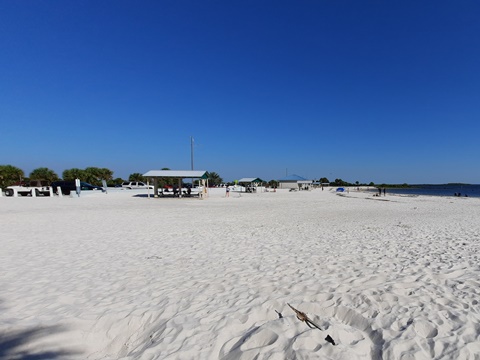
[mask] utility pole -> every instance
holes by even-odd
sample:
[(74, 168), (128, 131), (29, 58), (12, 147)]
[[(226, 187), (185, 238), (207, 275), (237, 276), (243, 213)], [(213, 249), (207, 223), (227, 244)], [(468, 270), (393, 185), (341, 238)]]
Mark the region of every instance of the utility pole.
[[(192, 136), (191, 137), (191, 169), (193, 172), (194, 168), (194, 140)], [(192, 185), (192, 189), (194, 186), (194, 180), (193, 176), (191, 180)]]
[(194, 168), (194, 148), (193, 150), (194, 144), (194, 140), (192, 136), (191, 137), (191, 169), (193, 172)]

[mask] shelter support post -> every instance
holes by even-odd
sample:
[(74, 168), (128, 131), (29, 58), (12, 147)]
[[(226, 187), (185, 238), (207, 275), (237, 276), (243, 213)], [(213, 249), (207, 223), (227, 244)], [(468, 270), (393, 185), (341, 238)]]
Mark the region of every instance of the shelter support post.
[(156, 178), (153, 178), (154, 186), (154, 197), (157, 198), (158, 196), (158, 178), (154, 177)]

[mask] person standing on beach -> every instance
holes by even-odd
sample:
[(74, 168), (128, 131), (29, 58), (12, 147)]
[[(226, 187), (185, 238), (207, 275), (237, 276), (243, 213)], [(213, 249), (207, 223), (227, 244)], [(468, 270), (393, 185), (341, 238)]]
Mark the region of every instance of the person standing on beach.
[(229, 197), (229, 194), (230, 190), (228, 186), (226, 186), (226, 197)]
[(383, 188), (383, 191), (385, 197), (386, 195), (386, 188)]

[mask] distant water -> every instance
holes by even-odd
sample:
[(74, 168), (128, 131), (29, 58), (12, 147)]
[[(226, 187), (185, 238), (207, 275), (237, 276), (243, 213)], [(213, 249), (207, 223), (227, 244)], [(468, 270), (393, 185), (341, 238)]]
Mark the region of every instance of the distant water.
[[(412, 185), (408, 188), (386, 188), (387, 193), (399, 194), (406, 195), (418, 195), (441, 196), (453, 196), (456, 194), (461, 194), (462, 197), (468, 196), (469, 197), (480, 197), (480, 185), (452, 185), (449, 184), (445, 185)], [(373, 189), (372, 192), (376, 192)]]

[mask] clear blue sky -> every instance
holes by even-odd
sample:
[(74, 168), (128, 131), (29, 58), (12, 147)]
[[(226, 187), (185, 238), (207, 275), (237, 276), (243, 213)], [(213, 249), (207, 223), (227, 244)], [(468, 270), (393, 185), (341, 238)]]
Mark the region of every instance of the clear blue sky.
[(66, 168), (109, 167), (117, 178), (161, 168), (190, 169), (190, 137), (195, 138), (194, 169), (214, 171), (228, 181), (244, 177), (260, 177), (269, 181), (293, 173), (309, 178), (340, 178), (350, 182), (425, 183), (463, 182), (480, 183), (480, 7), (479, 1), (74, 1), (0, 1), (0, 164), (12, 164), (28, 173), (38, 167), (50, 167), (60, 175)]

